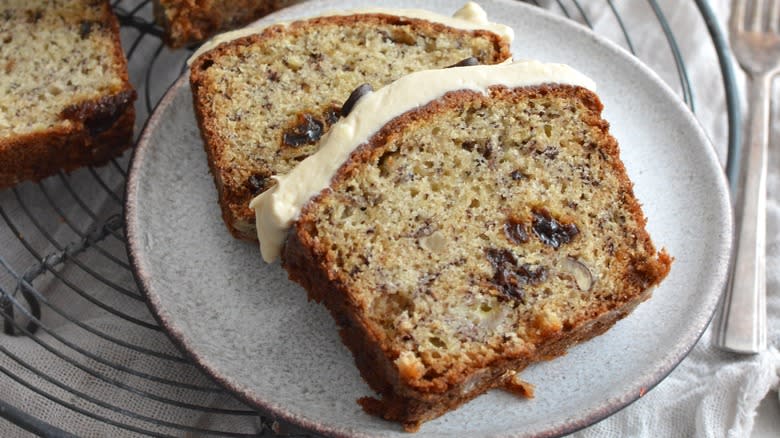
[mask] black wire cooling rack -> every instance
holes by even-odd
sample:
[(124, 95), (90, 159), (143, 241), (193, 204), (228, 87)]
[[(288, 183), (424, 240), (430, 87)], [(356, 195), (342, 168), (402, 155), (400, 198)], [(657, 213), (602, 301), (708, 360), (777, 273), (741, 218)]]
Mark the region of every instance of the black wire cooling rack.
[[(68, 174), (61, 173), (37, 184), (24, 183), (0, 193), (0, 309), (4, 322), (0, 348), (0, 436), (14, 436), (30, 432), (54, 436), (97, 436), (135, 434), (162, 436), (199, 435), (234, 436), (271, 436), (279, 432), (280, 425), (240, 402), (206, 377), (167, 337), (151, 315), (133, 278), (127, 258), (123, 222), (123, 198), (130, 153), (99, 168), (87, 168)], [(626, 2), (607, 0), (560, 0), (552, 2), (530, 2), (594, 28), (593, 6), (610, 14), (599, 18), (597, 31), (641, 58), (657, 71), (675, 71), (676, 77), (664, 78), (695, 113), (697, 93), (721, 93), (725, 101), (718, 124), (727, 130), (729, 156), (737, 155), (739, 119), (737, 88), (727, 45), (708, 1), (680, 2), (653, 0)], [(122, 27), (122, 41), (131, 66), (131, 79), (139, 93), (137, 133), (167, 88), (186, 67), (185, 61), (194, 48), (171, 51), (162, 43), (162, 29), (153, 22), (151, 0), (113, 0), (112, 5)], [(696, 41), (698, 49), (711, 52), (712, 68), (720, 77), (716, 88), (692, 80), (686, 62), (692, 29), (676, 29), (670, 15), (685, 7), (697, 9), (698, 25), (710, 41)], [(662, 32), (666, 42), (651, 59), (645, 59), (637, 48), (645, 32)], [(629, 4), (646, 8), (642, 22), (632, 21), (622, 13)]]

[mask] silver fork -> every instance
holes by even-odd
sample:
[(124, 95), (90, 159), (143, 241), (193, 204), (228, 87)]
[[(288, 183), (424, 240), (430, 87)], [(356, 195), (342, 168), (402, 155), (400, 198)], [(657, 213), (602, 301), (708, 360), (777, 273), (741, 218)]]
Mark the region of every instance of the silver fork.
[(717, 347), (739, 353), (758, 353), (766, 348), (766, 284), (765, 263), (766, 229), (766, 188), (771, 82), (780, 68), (780, 0), (736, 0), (733, 5), (730, 23), (731, 44), (737, 60), (748, 76), (748, 129), (740, 160), (740, 167), (735, 196), (736, 236), (733, 270), (716, 330), (714, 342)]

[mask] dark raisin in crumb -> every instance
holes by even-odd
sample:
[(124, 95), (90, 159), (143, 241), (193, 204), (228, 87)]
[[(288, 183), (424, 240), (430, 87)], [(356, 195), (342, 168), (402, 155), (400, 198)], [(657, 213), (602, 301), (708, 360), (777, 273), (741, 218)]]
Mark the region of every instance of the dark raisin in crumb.
[(365, 83), (356, 88), (352, 92), (348, 98), (344, 103), (341, 108), (341, 117), (347, 117), (352, 110), (354, 106), (364, 95), (369, 93), (373, 91), (372, 85)]
[(79, 34), (82, 40), (87, 38), (90, 34), (92, 32), (93, 22), (85, 20), (83, 20), (82, 22), (81, 20)]
[(469, 66), (475, 66), (480, 64), (479, 60), (475, 57), (472, 56), (464, 59), (454, 64), (450, 65), (444, 68), (464, 67)]
[(273, 70), (269, 70), (266, 76), (269, 81), (274, 82), (279, 82), (280, 80), (280, 76), (278, 72)]
[(42, 17), (43, 15), (43, 11), (38, 9), (34, 10), (27, 10), (26, 13), (27, 14), (26, 21), (29, 23), (34, 24), (38, 22)]
[(516, 244), (520, 244), (525, 243), (530, 239), (527, 233), (525, 224), (511, 217), (504, 225), (504, 232), (508, 239), (512, 242)]
[(285, 132), (283, 136), (283, 141), (285, 145), (295, 147), (315, 143), (323, 135), (323, 123), (315, 119), (309, 114), (299, 114), (296, 125), (291, 132)]
[(527, 178), (527, 176), (523, 172), (518, 169), (513, 171), (510, 174), (511, 179), (515, 181), (521, 180)]
[(432, 227), (429, 220), (426, 220), (423, 225), (416, 230), (412, 235), (412, 237), (417, 238), (425, 237), (429, 236), (434, 233), (435, 229), (436, 228)]
[(533, 267), (529, 265), (522, 265), (518, 266), (518, 262), (512, 253), (505, 249), (501, 250), (493, 248), (486, 249), (486, 255), (489, 261), (493, 265), (494, 271), (494, 275), (491, 280), (497, 287), (499, 291), (509, 298), (515, 299), (525, 304), (525, 295), (524, 286), (529, 285), (536, 284), (542, 281), (546, 278), (546, 270), (542, 267)]
[(461, 148), (470, 152), (476, 152), (483, 156), (487, 160), (489, 160), (493, 152), (493, 148), (491, 144), (482, 144), (475, 142), (471, 141), (467, 141), (462, 143)]
[(543, 149), (535, 151), (537, 155), (540, 155), (552, 160), (556, 159), (560, 152), (558, 148), (550, 145), (551, 146), (547, 146)]
[(247, 183), (250, 190), (253, 194), (257, 194), (262, 191), (265, 190), (268, 180), (267, 176), (260, 174), (254, 174), (249, 177)]
[(563, 224), (559, 222), (543, 209), (533, 211), (533, 223), (532, 227), (535, 233), (543, 243), (557, 249), (563, 244), (570, 242), (580, 232), (574, 223), (567, 224)]
[(324, 116), (325, 121), (328, 126), (335, 124), (339, 120), (340, 116), (341, 109), (338, 105), (333, 104), (326, 109)]

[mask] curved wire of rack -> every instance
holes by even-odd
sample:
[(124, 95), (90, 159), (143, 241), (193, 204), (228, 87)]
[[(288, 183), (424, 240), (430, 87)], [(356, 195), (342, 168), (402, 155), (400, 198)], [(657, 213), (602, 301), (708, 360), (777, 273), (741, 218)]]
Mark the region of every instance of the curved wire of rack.
[[(128, 161), (127, 154), (100, 168), (90, 168), (69, 174), (62, 173), (36, 184), (26, 183), (0, 192), (0, 218), (16, 243), (0, 250), (0, 312), (3, 316), (4, 335), (0, 334), (0, 373), (15, 383), (17, 394), (24, 394), (24, 408), (10, 404), (0, 395), (0, 418), (8, 419), (19, 428), (49, 436), (69, 436), (45, 410), (53, 409), (82, 417), (83, 433), (104, 425), (119, 432), (160, 436), (188, 434), (224, 436), (272, 435), (279, 431), (278, 423), (236, 400), (208, 378), (173, 345), (151, 315), (132, 277), (126, 254), (122, 212)], [(145, 121), (168, 86), (186, 67), (184, 62), (194, 48), (172, 51), (163, 46), (162, 29), (153, 22), (151, 0), (112, 0), (112, 5), (122, 27), (123, 45), (131, 65), (141, 65), (140, 70), (130, 72), (143, 106), (138, 111), (138, 121)], [(725, 118), (729, 128), (728, 145), (729, 156), (735, 156), (739, 143), (738, 93), (727, 44), (707, 0), (695, 2), (716, 53), (726, 101)], [(551, 10), (591, 28), (595, 27), (586, 7), (592, 2), (606, 2), (621, 39), (614, 41), (636, 56), (636, 37), (613, 0), (558, 0), (548, 3)], [(677, 37), (657, 0), (645, 0), (665, 39), (678, 79), (678, 91), (683, 101), (695, 112), (694, 90)], [(116, 400), (124, 396), (159, 405), (161, 409), (155, 414)], [(110, 392), (78, 390), (74, 381), (89, 378)], [(170, 418), (194, 418), (209, 414), (220, 427), (176, 420)], [(174, 372), (143, 367), (146, 359), (163, 360)], [(74, 313), (70, 302), (87, 301), (90, 317)], [(116, 358), (118, 352), (131, 352), (140, 363), (126, 364)], [(161, 65), (182, 66), (166, 77), (160, 77)], [(74, 379), (59, 379), (52, 370), (70, 369)], [(242, 432), (226, 431), (239, 420), (251, 425)], [(142, 329), (143, 337), (126, 339), (127, 328)], [(171, 390), (174, 397), (149, 389), (155, 386)], [(201, 400), (218, 399), (224, 402), (217, 408)], [(84, 180), (89, 181), (90, 190), (77, 189)], [(22, 349), (11, 340), (28, 339)], [(727, 168), (729, 176), (736, 164), (730, 159)], [(170, 415), (170, 411), (188, 413), (184, 416)], [(45, 363), (37, 359), (44, 351)]]

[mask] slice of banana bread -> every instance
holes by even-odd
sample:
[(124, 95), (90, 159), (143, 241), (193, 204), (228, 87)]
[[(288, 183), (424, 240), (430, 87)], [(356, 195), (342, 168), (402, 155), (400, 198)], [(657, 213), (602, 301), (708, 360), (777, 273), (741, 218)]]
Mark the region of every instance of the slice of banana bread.
[[(448, 66), (472, 55), (485, 65), (500, 62), (510, 57), (511, 29), (489, 24), (478, 6), (469, 4), (467, 10), (478, 15), (477, 22), (435, 15), (424, 11), (404, 10), (327, 16), (272, 26), (223, 44), (197, 57), (191, 65), (191, 83), (196, 114), (218, 193), (224, 221), (233, 235), (245, 239), (256, 239), (253, 211), (248, 207), (250, 199), (274, 184), (272, 176), (285, 173), (316, 149), (318, 140), (340, 116), (341, 106), (355, 87), (365, 83), (377, 88), (413, 71)], [(502, 29), (502, 36), (486, 29)], [(419, 12), (425, 19), (408, 17)]]
[[(415, 73), (359, 100), (351, 115), (335, 125), (319, 150), (252, 203), (257, 210), (264, 258), (273, 259), (275, 242), (282, 245), (282, 263), (292, 279), (305, 287), (310, 297), (326, 305), (340, 326), (342, 338), (354, 355), (361, 374), (382, 399), (364, 398), (360, 402), (368, 412), (402, 423), (410, 430), (494, 387), (518, 387), (514, 373), (529, 364), (563, 354), (568, 347), (602, 333), (634, 309), (668, 273), (672, 259), (664, 252), (657, 253), (645, 228), (645, 219), (619, 156), (618, 146), (601, 115), (602, 105), (589, 80), (564, 66), (526, 62), (495, 66), (481, 66)], [(286, 242), (268, 235), (287, 235)], [(284, 226), (296, 220), (287, 234)]]
[(71, 170), (84, 165), (98, 165), (121, 153), (132, 142), (135, 92), (128, 80), (126, 61), (119, 40), (119, 26), (107, 0), (7, 0), (0, 3), (0, 188), (10, 186), (22, 180), (38, 180), (61, 170)]
[(203, 40), (218, 32), (243, 26), (265, 15), (301, 0), (204, 0), (196, 2), (189, 0), (154, 0), (154, 12), (156, 20), (164, 28), (166, 44), (174, 48), (179, 48), (187, 44)]

